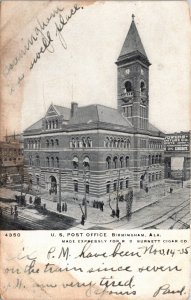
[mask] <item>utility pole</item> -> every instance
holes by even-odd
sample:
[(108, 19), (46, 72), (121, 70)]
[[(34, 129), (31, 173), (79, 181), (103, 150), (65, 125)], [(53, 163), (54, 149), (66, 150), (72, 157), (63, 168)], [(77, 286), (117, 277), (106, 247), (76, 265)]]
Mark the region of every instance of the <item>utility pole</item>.
[(84, 202), (85, 210), (84, 217), (85, 215), (85, 220), (87, 220), (87, 204), (86, 189), (86, 174), (84, 169)]
[(119, 198), (118, 200), (119, 196), (119, 187), (120, 175), (120, 171), (119, 169), (118, 178), (117, 190), (116, 203), (116, 213), (119, 208), (118, 204)]
[(59, 167), (59, 205), (61, 209), (61, 170)]

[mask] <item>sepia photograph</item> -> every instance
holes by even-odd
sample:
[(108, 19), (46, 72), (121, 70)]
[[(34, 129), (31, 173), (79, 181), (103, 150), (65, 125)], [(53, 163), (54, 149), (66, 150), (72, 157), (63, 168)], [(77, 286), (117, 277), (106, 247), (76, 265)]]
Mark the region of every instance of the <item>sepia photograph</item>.
[[(1, 43), (1, 79), (2, 85), (1, 98), (0, 185), (0, 230), (115, 230), (138, 229), (190, 229), (190, 189), (191, 185), (190, 144), (191, 131), (189, 114), (190, 110), (190, 38), (189, 13), (186, 3), (179, 8), (181, 2), (172, 1), (170, 5), (168, 1), (145, 2), (141, 1), (95, 1), (90, 2), (52, 1), (38, 1), (34, 4), (29, 1), (14, 1), (10, 3), (2, 2)], [(15, 18), (11, 17), (9, 6), (15, 11)]]

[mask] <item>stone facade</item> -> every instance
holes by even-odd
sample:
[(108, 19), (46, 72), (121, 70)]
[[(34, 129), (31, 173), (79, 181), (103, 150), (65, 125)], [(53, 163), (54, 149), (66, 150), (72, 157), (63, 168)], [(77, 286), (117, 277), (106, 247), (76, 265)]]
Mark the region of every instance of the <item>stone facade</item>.
[(135, 192), (147, 188), (154, 188), (164, 183), (164, 134), (149, 123), (149, 62), (145, 52), (134, 22), (132, 23), (118, 59), (116, 63), (118, 72), (118, 108), (115, 109), (101, 105), (93, 105), (78, 107), (77, 103), (72, 102), (70, 109), (52, 104), (43, 118), (24, 131), (24, 142), (25, 164), (28, 175), (26, 179), (31, 185), (37, 185), (56, 194), (59, 189), (68, 196), (75, 197), (83, 197), (85, 193), (90, 199), (103, 198), (111, 194), (125, 194), (131, 187)]

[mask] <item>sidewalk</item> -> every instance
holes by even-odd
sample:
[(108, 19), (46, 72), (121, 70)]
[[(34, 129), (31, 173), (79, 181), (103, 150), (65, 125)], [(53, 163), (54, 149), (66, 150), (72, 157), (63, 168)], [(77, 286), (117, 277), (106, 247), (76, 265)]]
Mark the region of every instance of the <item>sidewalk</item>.
[[(110, 227), (115, 221), (118, 227), (122, 223), (124, 223), (123, 219), (126, 218), (126, 201), (118, 202), (120, 211), (120, 221), (116, 218), (111, 217), (111, 209), (109, 205), (109, 200), (106, 199), (103, 212), (99, 209), (95, 208), (90, 205), (87, 206), (87, 219), (84, 226), (80, 224), (76, 227), (79, 229), (87, 229), (96, 225), (101, 227), (102, 226)], [(44, 190), (42, 198), (42, 204), (46, 204), (46, 208), (51, 211), (60, 214), (76, 219), (80, 222), (82, 214), (80, 207), (81, 202), (80, 200), (76, 201), (68, 198), (66, 202), (67, 202), (67, 212), (63, 212), (61, 213), (57, 212), (57, 204), (58, 196), (48, 195), (50, 194)], [(173, 192), (173, 196), (167, 192), (165, 196), (163, 190), (163, 197), (158, 195), (158, 199), (156, 199), (156, 189), (155, 194), (151, 192), (141, 198), (141, 192), (138, 198), (133, 200), (132, 212), (136, 212), (140, 211), (146, 207), (152, 206), (155, 202), (156, 203), (163, 201), (165, 206), (165, 199), (168, 200), (168, 197), (171, 201), (175, 194), (181, 194), (185, 189), (189, 190), (188, 188), (184, 188), (184, 189), (180, 188)], [(5, 198), (9, 197), (14, 199), (14, 195), (20, 195), (20, 192), (4, 188), (0, 188), (0, 197)], [(112, 199), (110, 204), (113, 209), (117, 208), (116, 207), (116, 200)], [(29, 198), (32, 194), (26, 194), (26, 200), (28, 204)], [(177, 197), (181, 199), (180, 195)], [(84, 207), (82, 206), (82, 207), (84, 211)], [(142, 193), (146, 192), (141, 191)], [(34, 198), (34, 194), (32, 197)]]

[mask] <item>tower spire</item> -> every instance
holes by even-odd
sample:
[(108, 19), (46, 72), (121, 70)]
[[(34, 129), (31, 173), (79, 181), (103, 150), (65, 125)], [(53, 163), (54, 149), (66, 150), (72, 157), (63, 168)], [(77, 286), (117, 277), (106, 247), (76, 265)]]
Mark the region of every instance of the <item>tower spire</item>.
[(134, 21), (135, 16), (136, 15), (132, 14), (132, 21)]

